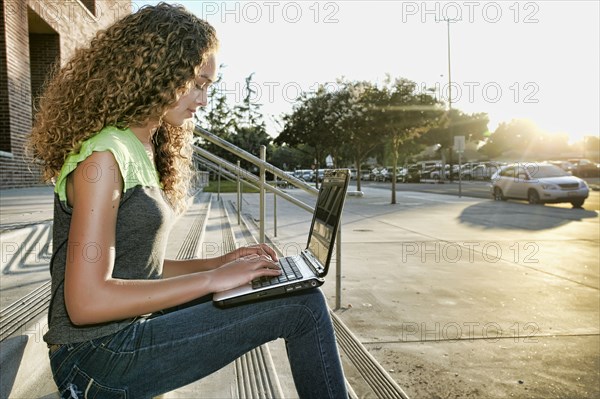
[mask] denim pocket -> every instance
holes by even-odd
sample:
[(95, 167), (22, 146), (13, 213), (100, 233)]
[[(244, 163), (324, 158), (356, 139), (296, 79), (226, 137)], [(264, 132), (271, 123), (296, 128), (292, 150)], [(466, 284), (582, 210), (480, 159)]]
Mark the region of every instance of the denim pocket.
[(74, 365), (69, 375), (59, 387), (61, 398), (66, 399), (127, 399), (127, 393), (125, 389), (118, 389), (109, 387), (98, 383), (75, 365)]

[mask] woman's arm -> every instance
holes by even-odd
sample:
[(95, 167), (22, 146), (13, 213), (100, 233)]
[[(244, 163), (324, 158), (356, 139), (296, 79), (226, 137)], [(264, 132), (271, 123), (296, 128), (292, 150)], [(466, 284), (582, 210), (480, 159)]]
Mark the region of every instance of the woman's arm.
[[(125, 280), (112, 278), (115, 255), (115, 235), (117, 216), (123, 181), (118, 171), (118, 166), (111, 152), (94, 152), (74, 170), (72, 177), (71, 203), (73, 210), (69, 234), (68, 251), (65, 274), (65, 300), (68, 313), (73, 323), (78, 325), (93, 324), (138, 316), (182, 304), (210, 293), (224, 290), (245, 284), (259, 276), (275, 276), (280, 274), (278, 267), (268, 256), (245, 256), (212, 270), (156, 280)], [(90, 169), (94, 171), (94, 180), (88, 178)]]
[(198, 272), (213, 270), (227, 263), (232, 262), (241, 258), (254, 255), (266, 256), (270, 258), (275, 262), (278, 260), (275, 251), (266, 244), (259, 244), (250, 246), (241, 247), (231, 252), (221, 256), (212, 258), (200, 259), (179, 260), (165, 259), (163, 266), (163, 278), (167, 278), (177, 276)]

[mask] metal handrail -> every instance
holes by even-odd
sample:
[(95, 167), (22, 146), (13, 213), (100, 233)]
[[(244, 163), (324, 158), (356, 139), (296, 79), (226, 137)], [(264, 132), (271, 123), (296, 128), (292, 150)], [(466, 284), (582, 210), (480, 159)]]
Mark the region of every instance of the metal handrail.
[[(249, 172), (213, 154), (198, 146), (193, 146), (194, 151), (200, 156), (228, 170), (228, 175), (235, 175), (237, 179), (246, 179), (258, 184), (260, 196), (260, 204), (259, 239), (260, 243), (265, 243), (265, 201), (264, 194), (265, 190), (273, 192), (275, 196), (279, 195), (293, 204), (311, 213), (315, 212), (313, 208), (283, 191), (266, 183), (265, 178), (267, 171), (290, 184), (313, 195), (318, 195), (318, 190), (311, 186), (267, 162), (265, 158), (265, 146), (261, 146), (261, 158), (255, 156), (195, 124), (194, 134), (253, 164), (260, 169), (260, 178)], [(336, 304), (335, 309), (340, 309), (341, 303), (341, 229), (338, 229), (336, 240)], [(238, 212), (241, 205), (238, 204)]]
[[(231, 174), (234, 179), (241, 178), (242, 182), (260, 190), (260, 179), (255, 175), (242, 168), (239, 167), (217, 156), (198, 146), (193, 146), (194, 151), (200, 156), (207, 159), (217, 165), (224, 167)], [(310, 213), (314, 212), (314, 208), (308, 205), (276, 187), (266, 184), (265, 185), (265, 189), (282, 197)]]
[(311, 194), (318, 195), (318, 190), (305, 182), (284, 172), (284, 171), (252, 154), (219, 137), (197, 125), (195, 125), (194, 134), (218, 146), (251, 163), (258, 167), (264, 167), (266, 172), (269, 172), (283, 180)]

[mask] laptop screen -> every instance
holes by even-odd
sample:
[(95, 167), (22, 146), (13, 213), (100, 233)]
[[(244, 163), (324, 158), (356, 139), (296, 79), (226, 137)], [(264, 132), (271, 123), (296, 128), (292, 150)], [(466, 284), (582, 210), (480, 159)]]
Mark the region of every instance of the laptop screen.
[(339, 223), (343, 207), (349, 179), (349, 170), (342, 169), (338, 170), (326, 170), (318, 197), (309, 239), (307, 247), (317, 258), (326, 271), (333, 251), (333, 246)]

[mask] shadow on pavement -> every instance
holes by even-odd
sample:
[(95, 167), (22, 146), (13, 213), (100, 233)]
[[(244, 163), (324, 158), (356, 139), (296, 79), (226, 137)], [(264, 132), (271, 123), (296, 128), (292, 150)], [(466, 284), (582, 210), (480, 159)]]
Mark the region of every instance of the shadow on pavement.
[(458, 217), (460, 222), (471, 226), (489, 229), (515, 229), (537, 231), (555, 228), (573, 222), (579, 221), (590, 218), (598, 218), (598, 212), (581, 209), (571, 209), (548, 207), (541, 205), (534, 206), (527, 204), (507, 202), (494, 202), (486, 201), (469, 206), (464, 209)]
[(27, 343), (30, 338), (26, 335), (21, 335), (19, 336), (9, 338), (0, 344), (0, 363), (2, 371), (0, 387), (0, 397), (5, 398), (9, 397), (13, 387)]

